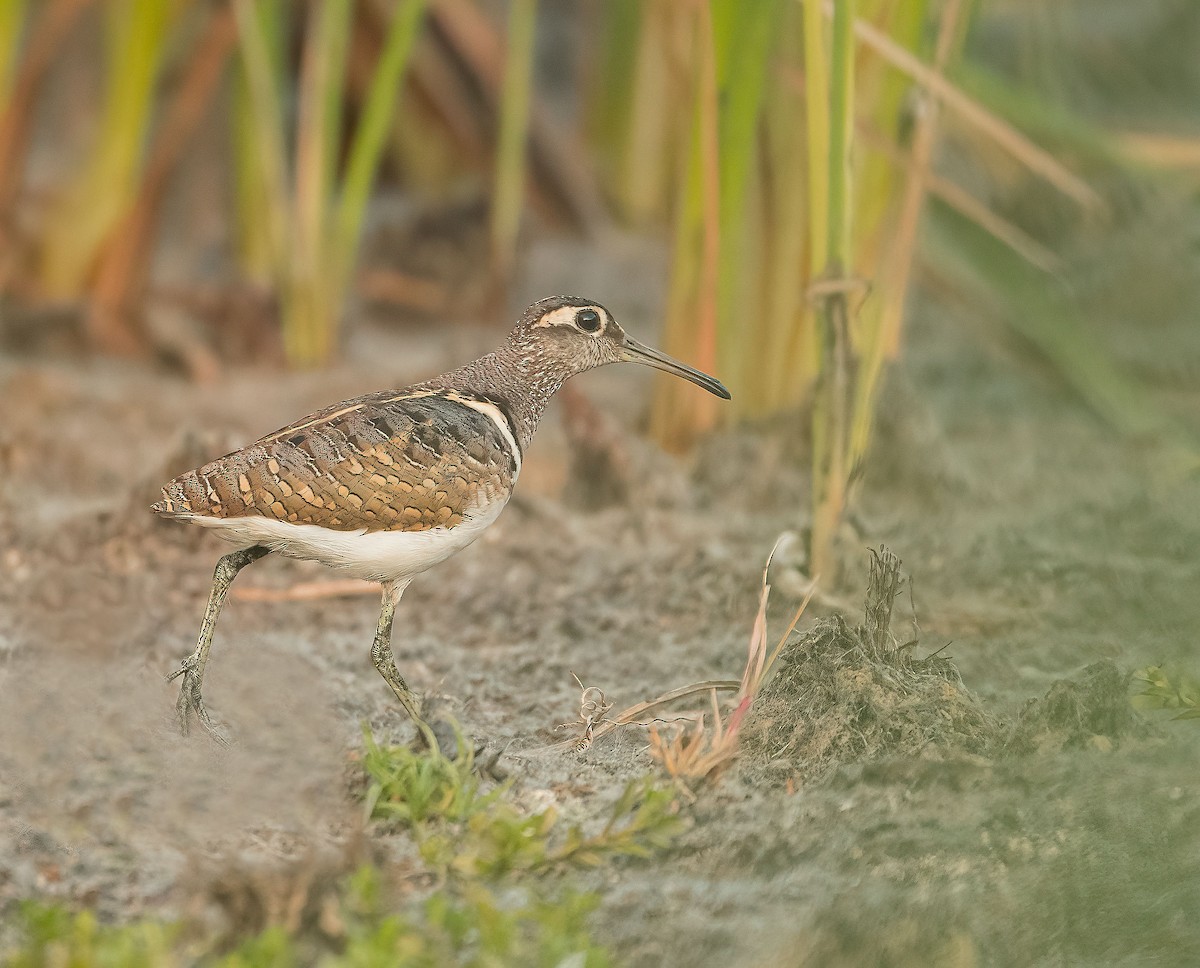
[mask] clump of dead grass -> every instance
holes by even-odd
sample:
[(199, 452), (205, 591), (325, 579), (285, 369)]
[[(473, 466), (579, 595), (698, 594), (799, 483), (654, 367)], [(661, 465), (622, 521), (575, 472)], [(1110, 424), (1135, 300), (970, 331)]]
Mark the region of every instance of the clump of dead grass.
[(871, 551), (870, 576), (863, 623), (852, 627), (839, 614), (820, 621), (785, 646), (778, 659), (774, 676), (765, 682), (744, 728), (746, 749), (762, 763), (787, 767), (791, 773), (810, 778), (821, 775), (838, 764), (890, 756), (914, 756), (937, 752), (983, 752), (996, 737), (997, 725), (965, 688), (951, 660), (937, 653), (924, 658), (914, 658), (915, 641), (900, 643), (891, 632), (892, 610), (902, 585), (899, 559), (885, 547)]
[[(915, 659), (916, 640), (901, 642), (891, 632), (893, 608), (903, 585), (899, 558), (883, 546), (871, 552), (869, 581), (863, 622), (852, 628), (840, 614), (819, 621), (797, 638), (791, 637), (816, 590), (815, 581), (782, 636), (772, 643), (767, 632), (770, 557), (764, 570), (759, 602), (741, 680), (711, 680), (682, 687), (609, 716), (612, 705), (599, 688), (582, 686), (580, 721), (565, 728), (582, 729), (582, 735), (558, 745), (584, 753), (594, 741), (617, 729), (641, 727), (648, 730), (648, 752), (684, 795), (692, 798), (699, 786), (719, 779), (744, 750), (757, 764), (786, 767), (790, 777), (815, 778), (840, 763), (892, 756), (917, 756), (934, 751), (979, 753), (991, 748), (1001, 736), (999, 722), (985, 712), (964, 686), (952, 661), (938, 653)], [(703, 696), (707, 708), (677, 710), (667, 719), (661, 710), (678, 702)], [(734, 693), (722, 703), (719, 692)]]
[(1131, 674), (1121, 671), (1112, 660), (1102, 660), (1087, 666), (1077, 677), (1061, 679), (1052, 684), (1044, 697), (1028, 701), (1001, 743), (1001, 751), (1011, 755), (1058, 752), (1062, 750), (1092, 747), (1105, 751), (1125, 737), (1146, 732), (1150, 725), (1138, 717), (1129, 696)]

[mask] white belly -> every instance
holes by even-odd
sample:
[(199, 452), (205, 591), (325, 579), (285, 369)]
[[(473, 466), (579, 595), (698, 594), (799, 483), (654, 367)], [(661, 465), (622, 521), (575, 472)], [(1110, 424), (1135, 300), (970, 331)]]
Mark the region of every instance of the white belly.
[(497, 500), (463, 519), (460, 524), (452, 528), (437, 527), (424, 531), (341, 531), (308, 524), (296, 524), (255, 516), (227, 518), (189, 517), (190, 522), (212, 529), (221, 537), (245, 547), (263, 545), (288, 556), (316, 561), (359, 578), (375, 581), (409, 580), (468, 546), (497, 518), (507, 502)]

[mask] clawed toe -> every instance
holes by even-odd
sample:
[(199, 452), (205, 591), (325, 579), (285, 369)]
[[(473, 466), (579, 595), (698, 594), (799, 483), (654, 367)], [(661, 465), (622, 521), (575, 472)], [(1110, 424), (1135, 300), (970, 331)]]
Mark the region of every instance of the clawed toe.
[(228, 741), (222, 734), (219, 727), (209, 714), (202, 697), (200, 678), (196, 670), (195, 656), (191, 656), (183, 661), (181, 667), (166, 677), (168, 682), (182, 676), (183, 680), (176, 706), (178, 724), (181, 732), (185, 736), (189, 735), (191, 716), (193, 712), (203, 728), (221, 745), (228, 745)]
[(165, 677), (165, 682), (170, 682), (181, 676), (185, 675), (190, 672), (195, 668), (195, 656), (194, 654), (181, 661), (180, 667)]

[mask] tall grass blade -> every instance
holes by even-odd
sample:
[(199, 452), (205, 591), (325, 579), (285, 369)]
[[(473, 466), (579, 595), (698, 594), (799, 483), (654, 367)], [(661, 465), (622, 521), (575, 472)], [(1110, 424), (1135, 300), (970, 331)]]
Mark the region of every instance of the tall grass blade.
[(828, 240), (830, 232), (830, 168), (831, 144), (829, 94), (830, 78), (825, 37), (825, 23), (819, 0), (805, 0), (803, 28), (804, 48), (805, 112), (808, 154), (807, 180), (809, 199), (809, 270), (813, 279), (825, 271), (828, 260)]
[[(759, 260), (747, 257), (754, 204), (748, 200), (748, 190), (758, 159), (759, 130), (769, 62), (776, 37), (772, 29), (782, 0), (718, 0), (714, 5), (715, 42), (717, 46), (719, 99), (719, 160), (720, 252), (717, 329), (717, 368), (731, 375), (736, 387), (752, 385), (759, 374), (758, 358), (747, 338), (746, 304), (761, 291), (761, 280), (754, 276)], [(749, 372), (745, 372), (745, 357), (750, 356)]]
[[(939, 203), (931, 210), (928, 257), (939, 273), (952, 279), (956, 290), (976, 305), (994, 307), (1005, 323), (1048, 359), (1080, 397), (1117, 431), (1130, 436), (1183, 441), (1182, 433), (1173, 420), (1155, 404), (1146, 388), (1120, 370), (1065, 291), (1050, 277), (1045, 276), (969, 219)], [(1187, 440), (1186, 446), (1195, 454), (1195, 441)]]
[(691, 84), (694, 72), (686, 59), (693, 46), (692, 15), (687, 6), (667, 0), (644, 0), (640, 5), (642, 20), (637, 34), (634, 89), (619, 166), (614, 179), (614, 193), (623, 218), (636, 225), (667, 217), (679, 195), (677, 176), (687, 163), (691, 138), (692, 107)]
[(811, 315), (805, 294), (808, 197), (804, 165), (807, 144), (802, 94), (795, 86), (785, 82), (783, 71), (800, 71), (804, 40), (801, 30), (802, 5), (786, 4), (782, 13), (778, 53), (779, 61), (768, 85), (764, 138), (765, 274), (762, 310), (763, 323), (757, 355), (758, 375), (747, 385), (754, 395), (748, 402), (752, 413), (762, 414), (806, 400), (815, 374), (810, 327)]
[(834, 274), (845, 273), (850, 267), (852, 192), (850, 149), (854, 126), (854, 97), (855, 77), (852, 32), (855, 16), (855, 0), (834, 0), (831, 39), (829, 146), (829, 211), (827, 251), (828, 269)]
[(503, 287), (512, 272), (525, 193), (526, 167), (525, 162), (528, 138), (537, 0), (512, 0), (509, 12), (505, 70), (500, 112), (500, 127), (496, 161), (490, 225), (491, 268), (493, 283)]
[[(676, 210), (673, 259), (664, 344), (668, 352), (685, 352), (698, 368), (711, 372), (715, 366), (720, 246), (720, 193), (717, 61), (710, 8), (706, 2), (694, 6), (691, 105), (692, 126)], [(712, 400), (698, 400), (677, 380), (668, 377), (656, 379), (650, 431), (665, 446), (676, 451), (685, 448), (697, 433), (713, 427), (717, 414)]]
[(649, 19), (640, 0), (612, 0), (596, 8), (595, 15), (601, 18), (601, 49), (596, 72), (589, 77), (588, 90), (589, 109), (588, 128), (591, 143), (596, 147), (602, 175), (609, 183), (613, 183), (629, 134), (632, 116), (643, 93), (637, 89), (637, 64), (644, 21)]
[(0, 113), (6, 108), (16, 76), (24, 32), (27, 12), (28, 0), (0, 0)]
[(1086, 182), (1020, 131), (943, 77), (914, 55), (871, 24), (860, 20), (855, 23), (855, 33), (862, 42), (919, 83), (965, 123), (975, 128), (1025, 166), (1072, 199), (1086, 212), (1100, 212), (1104, 207), (1102, 199)]
[(350, 146), (336, 214), (333, 247), (336, 254), (338, 287), (342, 291), (349, 283), (356, 256), (365, 210), (389, 133), (400, 89), (427, 6), (427, 0), (403, 0), (392, 14), (380, 59), (375, 69)]
[(40, 277), (46, 293), (55, 298), (74, 298), (81, 294), (98, 247), (132, 201), (140, 174), (143, 150), (153, 116), (155, 87), (171, 27), (176, 18), (178, 5), (172, 0), (109, 0), (105, 14), (105, 75), (103, 101), (95, 141), (82, 167), (64, 189), (48, 220), (44, 236)]
[[(277, 93), (283, 84), (283, 56), (288, 24), (284, 0), (255, 0), (257, 22), (252, 26), (243, 20), (238, 23), (243, 53), (234, 72), (231, 97), (231, 110), (236, 250), (242, 271), (251, 282), (265, 289), (270, 286), (277, 269), (277, 246), (283, 241), (271, 227), (278, 216), (272, 209), (283, 200), (281, 196), (286, 179), (281, 173), (272, 178), (267, 171), (282, 162), (283, 144), (274, 130), (283, 122), (274, 112), (280, 109)], [(267, 76), (253, 86), (246, 60), (248, 53), (247, 45), (254, 45), (254, 56), (264, 59), (263, 73)], [(232, 5), (238, 16), (244, 18), (246, 5), (239, 0)], [(271, 89), (265, 94), (261, 89), (257, 100), (254, 91), (263, 87)], [(264, 125), (265, 110), (273, 112)], [(254, 37), (246, 32), (251, 29), (257, 33)], [(259, 104), (265, 99), (271, 107)]]
[[(881, 255), (874, 273), (879, 282), (880, 296), (862, 320), (856, 393), (849, 444), (849, 464), (856, 467), (866, 454), (885, 361), (898, 353), (901, 328), (914, 264), (919, 229), (931, 173), (938, 134), (938, 112), (936, 103), (928, 99), (916, 112), (904, 184), (895, 188), (886, 184), (880, 191), (878, 219), (883, 220), (884, 210), (893, 196), (899, 195), (895, 225), (888, 234), (887, 253)], [(963, 36), (960, 26), (961, 0), (947, 0), (942, 7), (932, 69), (940, 78)]]
[(28, 24), (10, 93), (0, 117), (0, 289), (7, 288), (13, 239), (9, 235), (12, 207), (22, 184), (22, 167), (35, 119), (36, 99), (45, 77), (53, 65), (61, 45), (82, 14), (96, 0), (50, 0), (36, 8), (35, 15)]
[(341, 294), (329, 272), (328, 221), (341, 136), (341, 106), (345, 85), (345, 60), (352, 6), (349, 0), (327, 0), (311, 8), (301, 66), (296, 144), (293, 259), (290, 304), (283, 320), (285, 346), (293, 363), (303, 366), (317, 365), (329, 358), (335, 344)]
[(853, 42), (854, 0), (834, 0), (830, 41), (828, 129), (828, 218), (825, 247), (826, 262), (819, 277), (826, 293), (820, 297), (819, 341), (821, 371), (815, 394), (813, 412), (813, 506), (810, 555), (812, 572), (837, 578), (832, 544), (843, 515), (849, 479), (848, 433), (853, 392), (852, 353), (850, 342), (850, 311), (847, 287), (851, 253), (851, 188), (850, 151), (853, 128), (854, 80)]
[(290, 264), (287, 253), (291, 238), (291, 208), (288, 191), (290, 176), (286, 145), (281, 73), (278, 69), (285, 32), (285, 4), (277, 0), (233, 0), (248, 96), (246, 104), (253, 144), (247, 147), (247, 157), (257, 160), (259, 179), (247, 179), (246, 190), (253, 191), (256, 184), (261, 187), (262, 202), (242, 217), (263, 216), (275, 284), (286, 316), (290, 274)]
[[(1080, 161), (1116, 168), (1124, 167), (1128, 161), (1120, 149), (1120, 142), (1101, 124), (1048, 99), (1044, 90), (1017, 84), (980, 64), (964, 59), (957, 64), (954, 73), (958, 88), (1005, 124), (1017, 125), (1025, 137), (1055, 148), (1056, 153), (1067, 154)], [(957, 131), (974, 132), (978, 138), (988, 138), (989, 126), (976, 124), (971, 114), (955, 111), (948, 113), (947, 123), (954, 122)], [(1102, 202), (1085, 210), (1103, 212)], [(1019, 155), (1013, 155), (1019, 161), (1024, 161)]]
[(179, 83), (164, 107), (163, 117), (156, 129), (135, 201), (108, 238), (99, 255), (85, 326), (94, 345), (110, 352), (129, 354), (144, 352), (146, 343), (133, 325), (137, 299), (149, 273), (156, 224), (174, 172), (209, 109), (236, 40), (236, 27), (230, 7), (217, 7), (209, 15), (205, 29), (182, 68)]
[[(1007, 219), (988, 207), (964, 188), (931, 170), (926, 175), (926, 186), (930, 196), (938, 199), (972, 221), (1013, 250), (1033, 266), (1050, 274), (1061, 267), (1061, 259), (1056, 253)], [(877, 132), (860, 128), (860, 140), (867, 143), (899, 171), (907, 175), (911, 167), (911, 158), (893, 144), (885, 140)]]

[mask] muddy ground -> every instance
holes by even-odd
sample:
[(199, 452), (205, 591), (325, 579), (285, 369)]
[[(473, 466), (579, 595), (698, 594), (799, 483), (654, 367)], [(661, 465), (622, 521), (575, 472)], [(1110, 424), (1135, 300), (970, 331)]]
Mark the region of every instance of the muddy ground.
[[(195, 529), (153, 520), (147, 510), (161, 481), (333, 400), (426, 377), (488, 346), (497, 336), (483, 327), (422, 328), (361, 324), (336, 369), (313, 375), (233, 368), (216, 385), (196, 386), (148, 365), (35, 354), (0, 361), (0, 907), (19, 897), (56, 897), (116, 919), (193, 913), (213, 883), (249, 865), (270, 865), (272, 837), (302, 838), (337, 859), (355, 852), (362, 808), (346, 790), (346, 758), (366, 720), (382, 740), (411, 734), (368, 659), (377, 600), (361, 595), (302, 602), (230, 601), (217, 634), (205, 695), (237, 740), (229, 751), (173, 730), (175, 687), (162, 679), (192, 648), (220, 541)], [(929, 747), (821, 763), (752, 754), (687, 810), (691, 826), (669, 855), (605, 869), (584, 882), (604, 895), (592, 935), (631, 965), (1180, 965), (1200, 963), (1200, 736), (1192, 723), (1141, 724), (1125, 716), (1123, 678), (1095, 703), (1003, 747)], [(1200, 486), (1177, 476), (1155, 442), (1120, 439), (1026, 350), (928, 299), (914, 315), (908, 354), (892, 375), (856, 521), (843, 542), (847, 579), (811, 612), (810, 624), (844, 601), (848, 622), (859, 622), (869, 544), (891, 546), (915, 583), (898, 601), (894, 631), (920, 657), (946, 647), (973, 701), (1006, 730), (1061, 678), (1085, 681), (1084, 668), (1109, 659), (1120, 672), (1169, 662), (1196, 669), (1200, 603)], [(476, 546), (412, 584), (396, 616), (396, 658), (416, 689), (439, 695), (515, 780), (514, 795), (584, 821), (603, 814), (626, 780), (652, 770), (643, 734), (627, 730), (576, 756), (551, 749), (579, 708), (572, 671), (622, 707), (692, 681), (739, 676), (765, 556), (780, 532), (804, 525), (804, 432), (793, 418), (709, 439), (686, 461), (664, 455), (638, 436), (650, 374), (616, 366), (574, 382), (614, 420), (631, 466), (629, 499), (597, 508), (570, 469), (560, 410), (552, 411), (529, 455), (518, 498)], [(638, 337), (653, 336), (654, 288), (624, 284), (633, 267), (652, 277), (662, 262), (636, 253), (604, 270), (561, 255), (533, 263), (527, 295), (574, 288), (601, 298)], [(1158, 403), (1197, 429), (1200, 341), (1189, 327), (1167, 324), (1118, 349), (1153, 382)], [(242, 574), (239, 588), (280, 588), (329, 576), (303, 563), (269, 559)], [(782, 562), (770, 618), (779, 630), (802, 588)]]

